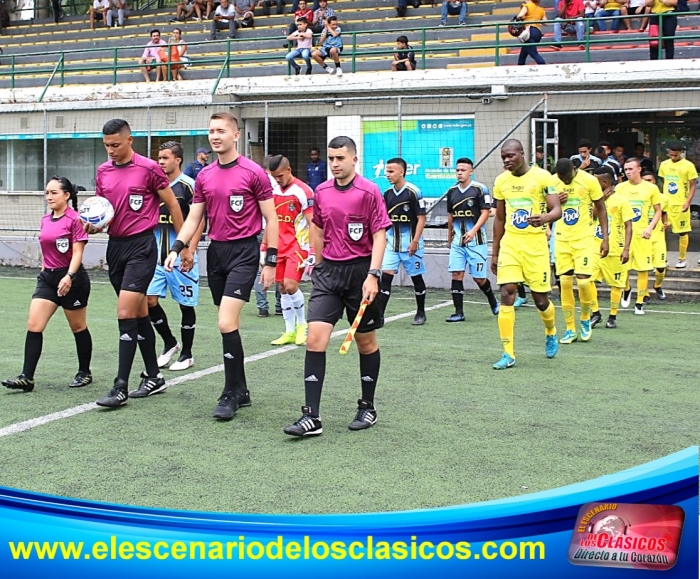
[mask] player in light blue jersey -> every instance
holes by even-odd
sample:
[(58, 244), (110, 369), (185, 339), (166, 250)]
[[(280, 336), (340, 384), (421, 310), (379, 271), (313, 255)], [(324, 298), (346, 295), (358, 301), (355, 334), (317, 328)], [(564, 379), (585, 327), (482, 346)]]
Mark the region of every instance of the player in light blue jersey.
[(423, 275), (426, 271), (423, 259), (424, 251), (423, 231), (426, 219), (425, 203), (418, 188), (405, 180), (407, 165), (402, 158), (393, 158), (386, 162), (385, 174), (392, 186), (384, 192), (383, 196), (392, 225), (387, 231), (387, 243), (382, 264), (382, 275), (380, 289), (381, 299), (386, 303), (390, 296), (392, 282), (401, 265), (411, 278), (418, 309), (411, 325), (422, 325), (426, 322), (425, 305), (426, 287)]
[(451, 289), (455, 312), (445, 320), (449, 322), (465, 322), (463, 307), (464, 275), (467, 269), (474, 280), (487, 298), (494, 315), (498, 315), (499, 305), (492, 290), (488, 275), (487, 261), (488, 249), (485, 223), (488, 219), (491, 206), (490, 194), (486, 186), (471, 179), (474, 164), (469, 158), (459, 158), (456, 165), (457, 183), (446, 192), (448, 221), (448, 246), (450, 250), (448, 270), (452, 275)]
[[(166, 271), (163, 265), (177, 236), (167, 207), (161, 203), (160, 208), (159, 223), (155, 230), (158, 253), (158, 259), (153, 278), (147, 290), (149, 315), (155, 329), (164, 341), (163, 353), (158, 357), (158, 364), (161, 368), (167, 366), (176, 352), (181, 351), (179, 358), (168, 367), (174, 371), (189, 369), (194, 363), (192, 350), (196, 321), (195, 306), (197, 305), (199, 290), (199, 272), (197, 254), (197, 246), (201, 238), (204, 225), (204, 219), (187, 247), (183, 251), (190, 253), (195, 264), (190, 271), (184, 272), (179, 269), (182, 252), (171, 272)], [(176, 197), (184, 218), (186, 218), (193, 198), (194, 180), (182, 173), (183, 151), (181, 144), (175, 141), (168, 141), (159, 147), (158, 162), (170, 181), (170, 186)], [(159, 302), (159, 298), (165, 298), (167, 289), (180, 306), (181, 314), (181, 344), (176, 340), (169, 326), (167, 317)]]

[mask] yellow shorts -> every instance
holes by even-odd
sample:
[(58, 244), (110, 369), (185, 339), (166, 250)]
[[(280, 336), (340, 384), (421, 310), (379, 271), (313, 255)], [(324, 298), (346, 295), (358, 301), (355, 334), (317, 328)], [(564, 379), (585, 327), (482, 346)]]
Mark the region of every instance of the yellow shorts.
[(658, 269), (666, 268), (667, 254), (667, 246), (664, 232), (658, 236), (658, 239), (652, 239), (652, 264), (653, 268)]
[(570, 271), (582, 275), (592, 275), (593, 259), (598, 251), (599, 245), (593, 236), (590, 238), (585, 238), (581, 240), (571, 241), (563, 241), (557, 238), (555, 246), (555, 264), (557, 275), (562, 275)]
[(684, 212), (682, 206), (668, 206), (667, 211), (666, 210), (672, 233), (678, 234), (683, 233), (691, 232), (691, 217), (690, 210)]
[(506, 233), (501, 240), (497, 266), (497, 283), (501, 285), (523, 283), (527, 284), (534, 293), (545, 293), (551, 291), (550, 278), (550, 268), (548, 243), (545, 235), (514, 235)]
[(628, 264), (622, 264), (620, 260), (620, 256), (609, 256), (602, 259), (598, 254), (594, 258), (593, 270), (592, 277), (594, 281), (604, 281), (610, 287), (625, 288), (627, 279), (628, 268)]
[(652, 244), (651, 239), (645, 239), (641, 237), (641, 234), (633, 233), (632, 244), (631, 242), (630, 252), (629, 269), (636, 271), (649, 271), (653, 270), (652, 257)]

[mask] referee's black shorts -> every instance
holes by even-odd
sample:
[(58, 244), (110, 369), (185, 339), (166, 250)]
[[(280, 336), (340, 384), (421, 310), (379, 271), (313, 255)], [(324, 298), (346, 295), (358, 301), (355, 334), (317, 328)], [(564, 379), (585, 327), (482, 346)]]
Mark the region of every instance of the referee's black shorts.
[(58, 286), (61, 280), (68, 273), (68, 267), (64, 268), (50, 269), (46, 268), (40, 272), (37, 278), (37, 285), (34, 293), (31, 299), (42, 299), (50, 301), (61, 307), (65, 310), (78, 310), (86, 307), (88, 304), (91, 286), (89, 277), (87, 272), (81, 264), (72, 281), (71, 288), (66, 296), (58, 296)]
[[(370, 257), (341, 262), (325, 259), (313, 269), (311, 276), (313, 286), (308, 305), (308, 322), (326, 322), (334, 325), (342, 317), (344, 312), (349, 323), (353, 322), (359, 309), (363, 295), (362, 288), (370, 268)], [(368, 333), (380, 328), (384, 325), (384, 307), (379, 304), (379, 300), (375, 299), (366, 309), (362, 320), (357, 330), (358, 333)]]
[(123, 290), (145, 294), (154, 274), (157, 262), (157, 245), (153, 231), (150, 230), (133, 236), (121, 238), (117, 237), (110, 237), (107, 248), (106, 257), (109, 270), (109, 279), (117, 295)]
[(219, 306), (224, 296), (242, 300), (248, 302), (259, 269), (260, 253), (259, 244), (255, 236), (232, 241), (211, 241), (207, 253), (207, 267), (208, 283), (215, 306)]

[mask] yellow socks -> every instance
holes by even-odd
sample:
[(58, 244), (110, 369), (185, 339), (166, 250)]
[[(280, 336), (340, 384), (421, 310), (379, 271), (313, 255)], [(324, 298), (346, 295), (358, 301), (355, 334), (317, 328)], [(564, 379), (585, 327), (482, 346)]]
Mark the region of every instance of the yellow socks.
[[(561, 304), (567, 330), (576, 331), (574, 312), (575, 306), (573, 288), (573, 276), (565, 275), (561, 275), (560, 280)], [(541, 311), (539, 315), (543, 315)]]
[(657, 270), (655, 273), (655, 278), (654, 287), (655, 289), (660, 288), (665, 278), (666, 273), (665, 269), (661, 270), (662, 271)]
[(514, 358), (514, 336), (515, 314), (515, 310), (514, 306), (509, 306), (501, 305), (498, 316), (498, 322), (499, 332), (505, 353)]
[[(555, 317), (555, 310), (554, 306), (550, 300), (547, 310), (543, 311), (537, 310), (545, 326), (545, 334), (548, 336), (552, 336), (556, 334)], [(573, 321), (573, 314), (572, 319)]]
[(581, 307), (581, 320), (586, 321), (590, 320), (593, 297), (593, 293), (597, 294), (595, 286), (590, 277), (585, 279), (577, 279), (577, 282)]
[(689, 234), (679, 235), (679, 260), (685, 260), (687, 251), (689, 244)]
[(642, 304), (645, 296), (648, 294), (648, 284), (649, 274), (648, 270), (643, 272), (637, 272), (637, 293), (636, 304)]
[(622, 288), (612, 287), (610, 295), (610, 315), (615, 316), (617, 315), (622, 295)]

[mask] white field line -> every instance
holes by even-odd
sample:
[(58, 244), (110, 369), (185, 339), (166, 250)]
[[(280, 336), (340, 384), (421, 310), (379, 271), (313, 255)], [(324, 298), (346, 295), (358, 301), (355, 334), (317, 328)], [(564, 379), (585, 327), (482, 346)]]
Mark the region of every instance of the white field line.
[[(99, 408), (95, 403), (86, 403), (68, 409), (10, 425), (0, 429), (0, 438), (22, 432), (59, 420), (78, 415)], [(212, 374), (223, 371), (224, 365), (220, 364), (171, 379), (166, 382), (168, 387), (174, 386)], [(265, 351), (245, 358), (245, 363), (247, 364), (275, 356), (297, 349), (297, 346), (290, 345)], [(411, 311), (384, 318), (387, 323), (413, 316), (415, 312)], [(450, 300), (425, 308), (427, 311), (439, 309), (453, 304)], [(348, 330), (343, 328), (332, 333), (331, 337), (334, 338), (346, 335)]]

